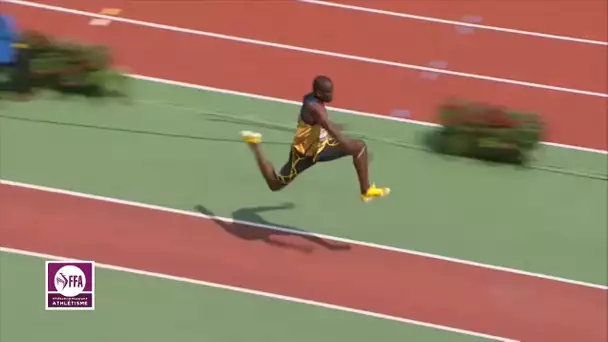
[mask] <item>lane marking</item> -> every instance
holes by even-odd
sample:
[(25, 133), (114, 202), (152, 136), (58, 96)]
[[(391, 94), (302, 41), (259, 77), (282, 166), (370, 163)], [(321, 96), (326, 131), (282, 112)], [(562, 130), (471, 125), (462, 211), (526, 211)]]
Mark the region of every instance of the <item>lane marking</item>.
[[(133, 74), (128, 75), (136, 79), (146, 81), (168, 85), (198, 90), (216, 92), (222, 94), (238, 96), (255, 99), (275, 102), (293, 105), (300, 106), (301, 102), (292, 100), (262, 95), (224, 89), (172, 80), (165, 79), (148, 76)], [(429, 127), (439, 127), (439, 124), (428, 122), (409, 119), (401, 117), (394, 117), (387, 115), (378, 114), (327, 106), (328, 109), (339, 113), (359, 116), (370, 117), (376, 119), (386, 120)], [(563, 144), (551, 142), (541, 142), (541, 144), (548, 146), (579, 151), (584, 152), (602, 154), (608, 154), (608, 150), (596, 149), (573, 145)]]
[(183, 33), (214, 38), (242, 43), (275, 48), (291, 51), (295, 51), (337, 58), (393, 67), (423, 71), (494, 82), (555, 91), (595, 97), (608, 98), (608, 94), (597, 92), (530, 82), (463, 72), (454, 71), (398, 62), (377, 59), (321, 50), (302, 47), (228, 35), (173, 26), (131, 19), (115, 17), (67, 8), (36, 3), (28, 1), (18, 0), (4, 0), (4, 2), (13, 4), (82, 16), (104, 19), (168, 31)]
[(120, 14), (122, 11), (121, 9), (115, 8), (103, 8), (101, 12), (100, 13), (104, 15), (116, 16)]
[(109, 25), (111, 21), (106, 19), (104, 19), (94, 18), (89, 21), (89, 25), (96, 26), (107, 26)]
[[(106, 19), (94, 18), (89, 21), (89, 25), (96, 26), (108, 26), (112, 21), (113, 20)], [(120, 14), (121, 13), (121, 9), (111, 8), (103, 8), (100, 12), (101, 14), (111, 16), (115, 16)]]
[[(172, 281), (214, 288), (269, 298), (279, 300), (308, 305), (328, 309), (356, 314), (413, 325), (445, 331), (497, 341), (506, 342), (519, 342), (519, 341), (502, 337), (440, 325), (388, 315), (370, 311), (363, 310), (321, 302), (256, 290), (193, 279), (137, 269), (129, 268), (101, 263), (96, 263), (96, 267), (109, 270)], [(77, 261), (78, 259), (53, 255), (5, 247), (0, 246), (0, 252), (33, 257), (49, 260), (62, 260)]]
[(531, 272), (505, 267), (492, 265), (450, 257), (378, 244), (321, 234), (299, 231), (284, 227), (241, 220), (236, 220), (231, 218), (216, 216), (209, 216), (200, 213), (131, 201), (121, 199), (66, 190), (2, 179), (0, 179), (0, 184), (57, 194), (88, 199), (146, 209), (186, 216), (217, 220), (228, 223), (245, 225), (303, 236), (311, 236), (342, 243), (362, 246), (400, 253), (408, 254), (433, 259), (451, 262), (465, 265), (520, 275), (565, 283), (584, 287), (604, 290), (608, 290), (608, 286), (596, 284), (543, 274)]
[(465, 21), (456, 21), (424, 16), (378, 9), (360, 6), (350, 5), (325, 1), (313, 0), (294, 0), (302, 3), (343, 9), (363, 12), (390, 16), (429, 22), (479, 29), (523, 35), (556, 40), (560, 40), (595, 45), (608, 46), (608, 42), (581, 38), (543, 33), (494, 26), (477, 24)]

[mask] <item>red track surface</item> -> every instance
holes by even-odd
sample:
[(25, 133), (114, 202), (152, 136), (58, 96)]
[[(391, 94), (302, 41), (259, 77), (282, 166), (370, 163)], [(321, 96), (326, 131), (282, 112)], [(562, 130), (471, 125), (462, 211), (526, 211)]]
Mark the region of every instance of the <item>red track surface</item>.
[(9, 186), (0, 184), (0, 193), (11, 200), (0, 207), (0, 215), (3, 219), (0, 231), (0, 245), (71, 257), (266, 291), (481, 332), (527, 341), (568, 342), (575, 341), (596, 342), (605, 341), (608, 336), (604, 328), (607, 317), (605, 291), (399, 253), (325, 240), (316, 241), (293, 235), (287, 235), (253, 227), (234, 225), (180, 215)]
[(491, 1), (469, 0), (447, 1), (441, 0), (405, 1), (381, 0), (331, 0), (333, 2), (410, 14), (460, 21), (465, 16), (479, 16), (484, 18), (481, 24), (557, 35), (561, 35), (593, 40), (608, 41), (607, 19), (608, 7), (608, 2), (601, 0), (587, 0), (583, 1), (571, 0), (552, 1), (542, 0), (510, 1)]
[[(422, 80), (418, 71), (328, 57), (159, 30), (112, 22), (108, 27), (94, 27), (87, 25), (88, 18), (14, 6), (8, 6), (10, 12), (17, 13), (25, 26), (41, 28), (50, 33), (72, 36), (107, 43), (116, 48), (119, 62), (132, 66), (136, 73), (297, 100), (307, 90), (311, 76), (320, 73), (331, 74), (338, 86), (338, 97), (334, 105), (364, 111), (387, 114), (394, 109), (409, 109), (415, 120), (434, 121), (434, 107), (447, 97), (453, 96), (506, 105), (510, 107), (542, 114), (548, 125), (548, 141), (606, 150), (608, 146), (606, 134), (606, 99), (602, 98), (551, 91), (443, 75), (436, 81)], [(281, 40), (290, 42), (295, 39), (307, 46), (332, 47), (338, 46), (358, 53), (358, 42), (340, 36), (345, 30), (323, 35), (325, 42), (318, 39), (305, 42), (306, 37), (291, 31), (288, 25), (281, 32), (286, 36)], [(252, 20), (234, 15), (228, 26), (217, 20), (212, 21), (213, 31), (223, 33), (236, 23), (250, 23), (249, 37), (267, 37), (273, 33), (265, 26), (253, 27)], [(592, 55), (579, 51), (592, 51), (582, 44), (560, 43), (578, 52), (570, 60), (571, 66), (597, 63), (601, 50)], [(558, 71), (574, 78), (574, 82), (604, 89), (601, 84), (602, 75), (591, 78), (589, 72), (584, 73), (588, 78), (564, 71), (565, 67)], [(420, 43), (416, 52), (406, 53), (400, 56), (432, 56), (426, 50), (435, 48), (431, 41), (425, 38), (427, 45)], [(537, 74), (530, 65), (523, 70), (539, 77), (554, 77), (539, 62)], [(369, 39), (364, 46), (387, 56), (392, 48), (385, 44), (376, 48)], [(350, 12), (342, 12), (340, 24), (336, 24), (340, 31), (351, 25)], [(125, 11), (124, 16), (137, 18), (145, 12), (142, 4), (130, 13)], [(176, 6), (167, 6), (164, 10), (166, 18), (181, 16), (171, 10)], [(505, 52), (503, 63), (495, 67), (499, 75), (502, 65), (512, 64)], [(456, 60), (464, 67), (473, 67), (460, 55)], [(201, 21), (210, 21), (220, 14), (216, 13), (208, 17), (201, 13)], [(172, 61), (175, 55), (180, 55), (180, 68), (176, 68)], [(192, 20), (188, 14), (180, 14), (184, 21)], [(538, 44), (554, 44), (540, 38)], [(463, 45), (466, 39), (453, 34)], [(375, 24), (381, 26), (391, 21), (383, 20)], [(453, 63), (451, 56), (446, 56), (443, 60)], [(148, 40), (152, 32), (155, 40)], [(146, 7), (155, 3), (145, 2)], [(307, 6), (301, 9), (319, 8)], [(389, 29), (381, 29), (388, 35)], [(565, 49), (559, 54), (564, 57)]]
[[(446, 60), (449, 69), (460, 71), (606, 93), (608, 89), (606, 78), (602, 76), (607, 74), (608, 49), (602, 46), (583, 44), (576, 45), (560, 41), (481, 30), (472, 35), (458, 35), (453, 26), (357, 12), (346, 12), (342, 9), (314, 6), (293, 1), (277, 2), (188, 2), (176, 6), (169, 2), (124, 2), (120, 0), (104, 1), (106, 7), (122, 7), (124, 16), (135, 19), (280, 43), (418, 65), (425, 65), (434, 60)], [(96, 13), (101, 9), (93, 3), (77, 0), (65, 1), (46, 1)], [(310, 25), (314, 22), (331, 23), (329, 28), (325, 25)]]
[[(358, 246), (342, 251), (329, 250), (316, 242), (299, 237), (282, 235), (268, 236), (269, 232), (251, 227), (226, 226), (212, 221), (10, 187), (2, 185), (0, 191), (12, 201), (0, 207), (0, 245), (80, 258), (279, 293), (529, 341), (606, 341), (606, 291), (598, 290)], [(127, 65), (140, 74), (297, 100), (307, 89), (312, 74), (329, 73), (338, 84), (336, 106), (385, 114), (396, 108), (408, 108), (417, 120), (432, 121), (434, 106), (447, 97), (454, 96), (499, 104), (543, 114), (549, 125), (551, 141), (606, 150), (606, 99), (441, 75), (437, 81), (422, 80), (417, 71), (270, 48), (117, 23), (104, 27), (90, 27), (88, 18), (4, 4), (3, 10), (17, 15), (22, 26), (41, 29), (49, 33), (109, 44), (116, 50), (119, 64)], [(423, 65), (431, 59), (444, 60), (455, 70), (606, 92), (604, 50), (586, 45), (479, 31), (472, 36), (457, 36), (452, 27), (291, 3), (249, 6), (242, 3), (222, 8), (207, 2), (204, 11), (187, 4), (116, 1), (104, 2), (103, 7), (122, 7), (127, 17), (314, 48)], [(485, 19), (491, 24), (510, 26), (500, 21), (497, 2), (488, 1), (478, 7)], [(548, 32), (600, 39), (584, 22), (579, 32), (564, 32), (548, 19)], [(514, 27), (545, 32), (540, 24), (522, 19)], [(453, 6), (442, 6), (436, 16), (450, 17), (459, 12)], [(408, 2), (412, 7), (431, 15), (432, 5)], [(85, 6), (81, 1), (53, 1), (66, 7)], [(598, 18), (583, 10), (588, 25), (597, 25)], [(309, 28), (311, 22), (327, 21), (331, 27)], [(526, 49), (527, 58), (509, 56), (517, 49)], [(86, 10), (97, 12), (102, 8), (88, 1)], [(386, 38), (397, 35), (403, 38), (398, 44)], [(377, 1), (376, 6), (385, 6), (388, 2)], [(538, 4), (530, 2), (531, 9), (538, 9)], [(465, 9), (469, 2), (459, 2)]]

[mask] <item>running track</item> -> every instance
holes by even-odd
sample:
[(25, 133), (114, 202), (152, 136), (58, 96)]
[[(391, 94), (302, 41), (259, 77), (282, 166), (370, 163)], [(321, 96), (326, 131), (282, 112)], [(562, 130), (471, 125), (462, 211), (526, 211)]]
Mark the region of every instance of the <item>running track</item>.
[(608, 30), (602, 29), (607, 26), (608, 1), (556, 1), (548, 5), (546, 0), (506, 1), (494, 1), (460, 0), (456, 3), (450, 4), (443, 0), (405, 1), (381, 0), (335, 0), (331, 1), (307, 0), (301, 0), (328, 5), (334, 4), (354, 6), (400, 13), (460, 21), (466, 16), (483, 16), (483, 24), (506, 28), (537, 32), (607, 42), (608, 38)]
[[(103, 6), (121, 8), (123, 17), (192, 29), (191, 34), (118, 22), (102, 27), (87, 26), (89, 18), (9, 5), (9, 11), (20, 15), (25, 26), (34, 27), (65, 36), (74, 36), (107, 43), (115, 47), (119, 63), (131, 66), (136, 73), (222, 88), (297, 100), (310, 83), (311, 74), (324, 73), (331, 74), (338, 84), (336, 106), (388, 115), (393, 109), (408, 109), (415, 120), (434, 121), (434, 107), (447, 97), (458, 97), (493, 103), (541, 114), (548, 124), (548, 141), (602, 150), (607, 149), (606, 120), (608, 88), (606, 60), (608, 56), (607, 46), (578, 43), (477, 29), (472, 35), (458, 35), (453, 26), (315, 5), (295, 1), (275, 2), (181, 2), (178, 6), (171, 2), (108, 0)], [(426, 67), (431, 60), (444, 60), (450, 70), (591, 92), (595, 95), (573, 93), (566, 90), (552, 90), (458, 76), (440, 75), (436, 81), (421, 79), (421, 71), (399, 65), (386, 65), (386, 61)], [(44, 2), (97, 13), (102, 9), (95, 2), (65, 1)], [(256, 42), (236, 42), (230, 37), (213, 38), (203, 35), (210, 32), (290, 45), (286, 47), (261, 46)], [(579, 9), (588, 14), (599, 32), (604, 26), (593, 7)], [(535, 18), (523, 14), (516, 21), (517, 26), (534, 28)], [(543, 18), (549, 30), (564, 24), (559, 16)], [(372, 58), (376, 61), (363, 61), (343, 56), (328, 56), (325, 51)], [(576, 27), (586, 16), (573, 14), (568, 26)], [(179, 54), (181, 68), (175, 69), (172, 59)], [(293, 46), (318, 50), (310, 52), (294, 51)], [(328, 25), (308, 25), (320, 21)], [(448, 5), (449, 13), (457, 11)], [(155, 40), (148, 40), (153, 31)], [(582, 34), (576, 30), (569, 35)]]
[[(0, 189), (4, 197), (12, 199), (0, 208), (0, 215), (3, 219), (1, 246), (55, 255), (64, 255), (109, 264), (241, 287), (326, 303), (524, 341), (564, 342), (569, 341), (601, 342), (606, 340), (606, 290), (510, 273), (325, 239), (308, 237), (218, 221), (203, 220), (199, 217), (19, 187), (2, 184)], [(200, 207), (201, 214), (213, 214)]]
[[(266, 244), (247, 244), (218, 233), (222, 228), (236, 235), (243, 228), (101, 202), (37, 192), (2, 185), (2, 192), (10, 194), (11, 204), (3, 207), (3, 246), (95, 259), (103, 262), (228, 283), (374, 311), (528, 341), (605, 341), (605, 291), (352, 245), (347, 254), (331, 253), (319, 247), (319, 243), (292, 236), (278, 238), (277, 242), (316, 251), (307, 256)], [(51, 33), (111, 44), (118, 51), (118, 61), (142, 74), (285, 98), (298, 98), (311, 75), (321, 72), (332, 74), (344, 95), (337, 106), (385, 114), (396, 108), (408, 108), (420, 120), (431, 120), (434, 105), (449, 94), (542, 113), (550, 125), (550, 141), (605, 150), (606, 98), (444, 75), (436, 81), (421, 80), (418, 70), (256, 45), (154, 29), (154, 40), (149, 40), (152, 28), (114, 22), (106, 27), (88, 27), (89, 18), (9, 5), (8, 12), (17, 14), (24, 26), (39, 28)], [(453, 70), (606, 93), (605, 70), (605, 47), (478, 31), (472, 36), (457, 36), (452, 27), (288, 2), (268, 8), (236, 4), (229, 10), (208, 3), (171, 6), (164, 2), (104, 2), (104, 7), (121, 7), (126, 17), (312, 48), (420, 65), (431, 59), (444, 59)], [(78, 246), (55, 238), (39, 221), (54, 222), (56, 228), (80, 239)], [(305, 36), (298, 29), (318, 18), (331, 18), (329, 27)], [(414, 270), (417, 279), (407, 279), (381, 272), (389, 266)], [(89, 3), (62, 1), (54, 4), (96, 12), (102, 8)], [(204, 263), (240, 272), (197, 273)], [(337, 283), (343, 278), (353, 291), (345, 292), (315, 284)], [(236, 256), (245, 249), (256, 255), (255, 264)], [(146, 263), (147, 258), (161, 254), (173, 262)], [(221, 250), (192, 243), (197, 240), (212, 240)], [(183, 227), (180, 236), (167, 233), (166, 226)], [(519, 48), (529, 55), (525, 58), (508, 58)], [(385, 38), (393, 36), (400, 31), (400, 44)], [(126, 223), (140, 229), (115, 230)], [(274, 265), (260, 274), (258, 264)], [(81, 234), (73, 234), (83, 227), (96, 228)], [(260, 231), (260, 240), (269, 240), (267, 231)], [(175, 55), (179, 55), (181, 68), (174, 68)], [(140, 237), (144, 231), (159, 240)], [(46, 237), (35, 242), (30, 236)], [(81, 215), (71, 216), (76, 207)], [(141, 252), (135, 258), (133, 248)]]

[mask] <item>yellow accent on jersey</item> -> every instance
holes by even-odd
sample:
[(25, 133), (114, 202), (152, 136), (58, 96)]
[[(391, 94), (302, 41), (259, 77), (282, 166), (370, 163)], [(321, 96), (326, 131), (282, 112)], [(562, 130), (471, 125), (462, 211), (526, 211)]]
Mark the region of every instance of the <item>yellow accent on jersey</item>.
[(307, 156), (316, 156), (327, 145), (328, 132), (319, 125), (310, 125), (306, 123), (299, 117), (295, 135), (292, 144), (296, 151), (302, 155)]

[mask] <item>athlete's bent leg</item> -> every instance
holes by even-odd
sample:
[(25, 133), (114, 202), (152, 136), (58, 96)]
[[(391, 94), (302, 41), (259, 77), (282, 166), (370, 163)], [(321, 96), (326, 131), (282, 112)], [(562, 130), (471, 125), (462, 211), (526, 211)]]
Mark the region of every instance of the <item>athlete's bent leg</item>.
[[(360, 187), (360, 191), (362, 195), (366, 193), (370, 187), (368, 176), (368, 157), (366, 143), (361, 140), (355, 139), (351, 142), (357, 146), (357, 154), (352, 155), (354, 167), (355, 167)], [(350, 155), (350, 154), (345, 151), (338, 142), (333, 139), (330, 139), (324, 149), (318, 154), (318, 161), (325, 162), (335, 160)]]
[(361, 198), (363, 201), (367, 202), (377, 197), (382, 197), (388, 195), (391, 189), (387, 188), (377, 188), (372, 183), (370, 186), (368, 171), (369, 160), (367, 147), (364, 141), (356, 139), (351, 141), (357, 146), (355, 154), (350, 154), (343, 150), (340, 145), (336, 141), (332, 139), (328, 143), (324, 150), (319, 154), (318, 161), (329, 161), (337, 159), (347, 155), (352, 155), (354, 167), (356, 171), (360, 188)]
[(363, 195), (367, 192), (370, 187), (368, 172), (368, 167), (369, 163), (367, 147), (364, 141), (358, 139), (353, 141), (358, 147), (358, 153), (352, 156), (353, 158), (353, 162), (357, 175), (360, 187), (361, 194)]
[(390, 192), (390, 188), (377, 188), (374, 184), (370, 185), (368, 173), (369, 160), (367, 146), (364, 141), (360, 140), (353, 140), (358, 146), (357, 153), (353, 155), (353, 163), (356, 170), (360, 186), (361, 198), (364, 202), (368, 202), (377, 197), (382, 197), (387, 196)]
[(271, 162), (266, 159), (263, 153), (260, 145), (261, 141), (261, 134), (253, 132), (247, 131), (243, 131), (241, 134), (253, 152), (259, 169), (268, 186), (271, 191), (276, 191), (280, 190), (287, 185), (280, 181), (276, 174), (274, 167)]
[(274, 167), (271, 162), (266, 159), (263, 153), (259, 144), (254, 145), (250, 144), (250, 146), (253, 152), (258, 166), (268, 186), (271, 191), (278, 191), (284, 188), (286, 184), (280, 181), (276, 174)]

